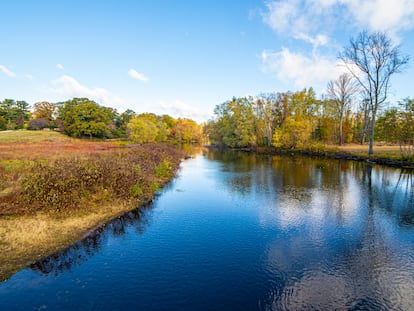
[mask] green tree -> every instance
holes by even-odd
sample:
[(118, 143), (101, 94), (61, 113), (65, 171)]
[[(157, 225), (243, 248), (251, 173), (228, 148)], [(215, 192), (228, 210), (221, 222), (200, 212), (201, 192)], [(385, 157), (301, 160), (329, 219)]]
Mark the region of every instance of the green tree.
[(399, 140), (400, 122), (399, 117), (400, 119), (400, 114), (397, 108), (387, 109), (382, 115), (381, 114), (378, 118), (376, 122), (375, 136), (376, 140), (383, 141), (389, 143), (397, 143)]
[(218, 124), (217, 128), (219, 131), (218, 137), (221, 137), (222, 143), (230, 147), (242, 147), (257, 146), (257, 137), (256, 118), (253, 107), (253, 102), (247, 98), (235, 98), (231, 101), (226, 102), (220, 105), (216, 106), (215, 112)]
[(0, 130), (6, 130), (7, 128), (7, 120), (2, 116), (0, 116)]
[(73, 98), (72, 100), (68, 100), (60, 107), (58, 116), (63, 122), (65, 133), (73, 137), (82, 137), (86, 136), (92, 138), (92, 137), (103, 138), (110, 136), (110, 124), (112, 124), (113, 112), (111, 108), (103, 107), (92, 101), (86, 98)]
[(29, 104), (24, 101), (17, 101), (10, 99), (4, 99), (0, 104), (0, 115), (6, 122), (6, 129), (18, 129), (23, 128), (25, 121), (29, 120)]
[(413, 160), (414, 154), (414, 99), (407, 98), (400, 102), (399, 104), (402, 109), (400, 113), (399, 133), (398, 134), (401, 154), (403, 158)]
[(118, 122), (117, 125), (118, 128), (126, 131), (127, 127), (127, 125), (130, 121), (132, 118), (136, 117), (136, 113), (132, 110), (131, 109), (127, 109), (127, 110), (120, 114), (119, 124)]

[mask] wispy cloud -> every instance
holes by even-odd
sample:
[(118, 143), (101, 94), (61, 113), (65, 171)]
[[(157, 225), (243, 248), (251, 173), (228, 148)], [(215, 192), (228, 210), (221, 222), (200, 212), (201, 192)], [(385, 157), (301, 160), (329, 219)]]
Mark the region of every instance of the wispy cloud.
[(63, 65), (59, 63), (60, 64), (56, 64), (56, 68), (60, 70), (64, 70), (64, 66)]
[(51, 91), (59, 94), (66, 98), (79, 97), (86, 97), (96, 101), (101, 104), (112, 107), (125, 108), (125, 102), (121, 97), (116, 96), (106, 89), (97, 87), (95, 88), (88, 87), (79, 83), (76, 79), (68, 75), (64, 75), (59, 78), (52, 81), (52, 86)]
[(172, 102), (161, 102), (158, 107), (161, 113), (170, 115), (174, 117), (190, 118), (198, 122), (205, 121), (212, 117), (211, 113), (204, 112), (179, 100), (176, 100)]
[(25, 74), (24, 77), (29, 80), (33, 80), (35, 78), (30, 74)]
[(13, 77), (16, 77), (16, 74), (8, 69), (6, 66), (2, 65), (0, 65), (0, 71), (7, 75), (7, 76), (15, 78)]
[(134, 69), (130, 69), (128, 72), (128, 74), (131, 78), (145, 82), (146, 82), (150, 79), (145, 75), (143, 74), (138, 72)]
[(344, 68), (340, 66), (338, 60), (334, 58), (330, 58), (326, 56), (316, 55), (308, 56), (304, 54), (290, 51), (288, 48), (282, 48), (282, 50), (277, 52), (265, 50), (262, 53), (260, 57), (262, 62), (262, 70), (267, 73), (275, 74), (278, 79), (285, 82), (292, 81), (296, 87), (303, 88), (313, 86), (319, 91), (323, 91), (325, 89), (327, 81), (337, 78)]
[[(325, 26), (335, 23), (332, 15), (330, 14), (332, 11), (327, 3), (322, 4), (319, 2), (327, 2), (327, 0), (282, 0), (280, 1), (267, 2), (267, 10), (263, 15), (264, 22), (270, 26), (272, 30), (279, 34), (283, 34), (296, 39), (310, 43), (315, 47), (326, 44), (329, 40), (327, 33), (327, 29), (333, 28)], [(321, 27), (323, 22), (323, 27)]]

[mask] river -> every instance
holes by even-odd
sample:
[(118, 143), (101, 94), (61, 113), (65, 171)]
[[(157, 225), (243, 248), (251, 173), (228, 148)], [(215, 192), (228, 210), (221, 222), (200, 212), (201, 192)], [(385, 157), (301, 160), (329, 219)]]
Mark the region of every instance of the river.
[(63, 251), (48, 257), (22, 270), (0, 285), (0, 310), (334, 310), (412, 310), (414, 303), (414, 185), (412, 173), (396, 169), (369, 165), (365, 163), (294, 156), (260, 156), (237, 152), (223, 152), (205, 149), (193, 158), (183, 162), (177, 177), (156, 198), (153, 203), (119, 218)]

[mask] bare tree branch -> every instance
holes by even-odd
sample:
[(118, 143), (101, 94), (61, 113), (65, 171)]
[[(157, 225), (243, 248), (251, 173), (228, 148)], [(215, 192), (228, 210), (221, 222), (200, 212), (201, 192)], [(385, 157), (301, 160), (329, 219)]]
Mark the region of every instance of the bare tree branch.
[[(368, 96), (369, 102), (369, 108), (371, 115), (371, 123), (369, 135), (370, 137), (370, 143), (368, 155), (372, 155), (373, 150), (374, 126), (377, 112), (381, 104), (386, 101), (390, 84), (390, 78), (393, 74), (401, 72), (405, 67), (409, 60), (409, 55), (401, 55), (399, 46), (393, 46), (391, 40), (386, 33), (381, 32), (377, 32), (370, 34), (366, 31), (359, 34), (356, 38), (350, 40), (350, 45), (346, 47), (339, 57), (343, 62), (350, 73), (356, 80)], [(355, 66), (359, 71), (354, 70)]]

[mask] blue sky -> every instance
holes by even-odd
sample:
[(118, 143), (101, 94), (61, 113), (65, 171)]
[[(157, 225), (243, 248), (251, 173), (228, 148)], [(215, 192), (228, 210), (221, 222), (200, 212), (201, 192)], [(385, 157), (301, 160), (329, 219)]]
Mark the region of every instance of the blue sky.
[[(387, 31), (404, 53), (414, 56), (414, 0), (285, 0), (193, 1), (189, 0), (85, 1), (27, 1), (15, 0), (2, 3), (0, 25), (0, 99), (7, 98), (25, 100), (31, 104), (44, 100), (52, 102), (62, 101), (75, 97), (88, 97), (103, 105), (116, 108), (121, 112), (129, 108), (137, 112), (167, 113), (175, 117), (189, 117), (201, 122), (211, 116), (215, 106), (235, 96), (256, 95), (262, 92), (276, 92), (293, 91), (312, 86), (321, 97), (329, 80), (337, 78), (343, 69), (339, 64), (337, 56), (342, 47), (348, 44), (349, 39), (365, 29), (372, 31)], [(390, 102), (413, 96), (414, 64), (412, 60), (406, 71), (393, 77)]]

